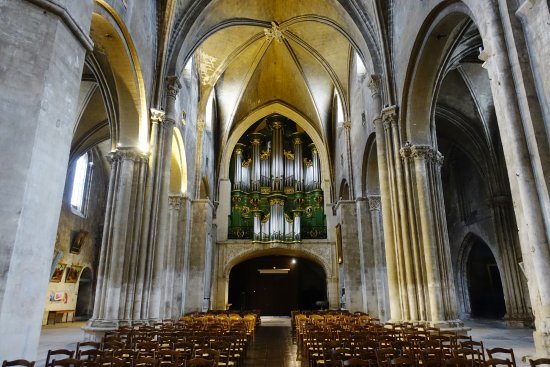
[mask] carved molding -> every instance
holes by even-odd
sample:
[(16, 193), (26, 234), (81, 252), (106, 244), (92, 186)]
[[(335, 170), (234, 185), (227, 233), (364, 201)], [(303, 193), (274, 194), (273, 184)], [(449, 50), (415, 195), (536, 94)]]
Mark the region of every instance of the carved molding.
[(178, 78), (175, 76), (169, 76), (166, 78), (167, 84), (167, 96), (175, 99), (179, 91), (182, 87), (181, 83), (180, 83)]
[(168, 197), (169, 201), (169, 206), (171, 210), (178, 210), (178, 211), (182, 208), (184, 200), (184, 197), (183, 197), (179, 195), (173, 195)]
[(432, 147), (428, 145), (411, 145), (408, 141), (400, 151), (400, 154), (403, 159), (409, 159), (411, 158), (417, 160), (423, 159), (429, 162), (435, 163), (439, 165), (442, 165), (444, 161), (443, 155)]
[(278, 42), (280, 42), (285, 38), (278, 24), (274, 21), (272, 21), (271, 24), (271, 28), (264, 28), (264, 32), (265, 36), (268, 41), (275, 40)]
[(380, 195), (368, 195), (367, 198), (369, 206), (369, 210), (372, 211), (380, 211), (381, 209), (381, 199)]
[(162, 122), (165, 118), (165, 113), (164, 111), (152, 108), (150, 110), (151, 120), (152, 122), (157, 124)]
[(397, 106), (389, 106), (391, 107), (387, 107), (382, 110), (381, 115), (385, 130), (387, 128), (386, 126), (392, 125), (396, 125), (398, 121), (397, 114)]
[(347, 130), (349, 131), (351, 128), (351, 121), (346, 121), (344, 122), (343, 123), (343, 127)]
[(371, 90), (372, 97), (380, 93), (381, 81), (381, 75), (376, 74), (372, 74), (374, 75), (371, 75), (367, 83), (367, 87)]

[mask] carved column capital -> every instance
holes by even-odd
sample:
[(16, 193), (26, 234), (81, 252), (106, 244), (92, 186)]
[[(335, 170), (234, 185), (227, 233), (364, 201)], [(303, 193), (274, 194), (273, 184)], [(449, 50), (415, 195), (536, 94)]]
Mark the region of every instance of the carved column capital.
[(180, 82), (179, 81), (178, 77), (174, 76), (169, 76), (166, 78), (167, 84), (167, 96), (175, 99), (178, 93), (182, 86)]
[(170, 209), (179, 211), (181, 208), (183, 204), (184, 198), (180, 195), (171, 195), (168, 197)]
[(343, 123), (343, 127), (347, 130), (349, 131), (351, 128), (351, 121), (346, 121), (344, 122)]
[(414, 158), (412, 159), (418, 160), (422, 159), (427, 161), (438, 165), (442, 165), (444, 161), (443, 155), (431, 146), (427, 145), (412, 145), (408, 142), (406, 142), (404, 147), (400, 149), (400, 154), (403, 159)]
[(380, 94), (381, 80), (381, 75), (377, 74), (372, 74), (369, 79), (367, 83), (367, 87), (371, 90), (371, 95), (374, 96), (378, 94)]
[(127, 160), (131, 160), (135, 162), (143, 161), (147, 161), (149, 154), (134, 148), (118, 148), (117, 150), (110, 152), (107, 156), (108, 160), (113, 164), (113, 163), (122, 161)]
[(152, 123), (154, 123), (158, 124), (164, 121), (165, 117), (165, 113), (164, 111), (152, 108), (150, 110), (150, 114)]
[(380, 211), (381, 209), (381, 199), (380, 195), (368, 195), (367, 198), (369, 206), (369, 210), (372, 211)]
[(204, 121), (198, 121), (197, 124), (197, 128), (198, 132), (202, 133), (204, 130), (206, 125)]
[(397, 106), (393, 106), (387, 107), (382, 110), (381, 115), (384, 125), (389, 124), (387, 125), (392, 125), (397, 124), (398, 120), (397, 113)]

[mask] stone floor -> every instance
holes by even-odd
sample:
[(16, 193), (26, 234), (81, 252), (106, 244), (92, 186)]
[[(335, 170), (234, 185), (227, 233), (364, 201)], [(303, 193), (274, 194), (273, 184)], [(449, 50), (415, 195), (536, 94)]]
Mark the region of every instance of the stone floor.
[[(257, 330), (255, 339), (247, 356), (244, 367), (269, 367), (273, 366), (284, 367), (300, 367), (301, 363), (297, 359), (296, 346), (292, 341), (290, 326), (290, 318), (280, 317), (262, 317), (262, 324)], [(524, 328), (508, 328), (503, 322), (491, 320), (469, 320), (464, 323), (472, 329), (470, 333), (474, 340), (482, 340), (485, 346), (489, 348), (500, 346), (513, 348), (515, 353), (518, 366), (528, 366), (527, 362), (522, 362), (522, 357), (534, 355), (534, 350), (532, 330)], [(36, 367), (43, 367), (48, 349), (64, 348), (74, 350), (78, 341), (86, 340), (84, 333), (80, 328), (85, 324), (81, 322), (44, 326), (41, 335)]]

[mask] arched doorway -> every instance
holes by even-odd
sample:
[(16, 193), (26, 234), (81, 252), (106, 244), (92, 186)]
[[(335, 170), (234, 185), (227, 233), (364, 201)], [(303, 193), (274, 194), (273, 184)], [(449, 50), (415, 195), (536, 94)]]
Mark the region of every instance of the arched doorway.
[(291, 311), (299, 309), (304, 310), (318, 309), (326, 306), (327, 300), (326, 274), (320, 265), (304, 258), (277, 255), (259, 257), (247, 260), (237, 265), (231, 270), (229, 280), (229, 299), (230, 309), (238, 310), (253, 309), (260, 310), (262, 315), (279, 316), (289, 316)]
[(502, 284), (499, 270), (494, 257), (488, 246), (480, 240), (477, 239), (472, 246), (468, 258), (466, 267), (467, 271), (469, 299), (470, 299), (471, 316), (483, 318), (500, 319), (504, 317), (506, 311)]
[(75, 317), (81, 320), (85, 320), (89, 319), (92, 315), (93, 309), (93, 296), (92, 283), (93, 277), (92, 272), (90, 268), (87, 267), (82, 271), (79, 282), (77, 300), (76, 304)]

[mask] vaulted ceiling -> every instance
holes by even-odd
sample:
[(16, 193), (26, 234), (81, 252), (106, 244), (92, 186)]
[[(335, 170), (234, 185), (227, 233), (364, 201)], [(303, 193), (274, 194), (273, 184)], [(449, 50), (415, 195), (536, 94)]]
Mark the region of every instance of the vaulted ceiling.
[(213, 89), (217, 98), (218, 118), (222, 128), (224, 139), (251, 112), (272, 102), (279, 102), (292, 108), (307, 118), (322, 137), (331, 129), (335, 90), (339, 94), (344, 106), (348, 106), (350, 66), (355, 54), (353, 40), (358, 32), (347, 14), (335, 0), (300, 1), (272, 1), (268, 2), (225, 0), (212, 2), (208, 17), (219, 20), (205, 19), (205, 23), (212, 22), (212, 34), (201, 43), (194, 55), (201, 80), (201, 100), (206, 101)]

